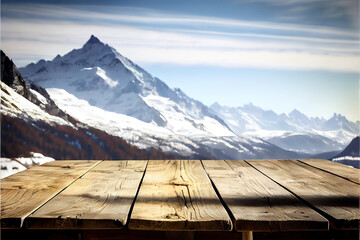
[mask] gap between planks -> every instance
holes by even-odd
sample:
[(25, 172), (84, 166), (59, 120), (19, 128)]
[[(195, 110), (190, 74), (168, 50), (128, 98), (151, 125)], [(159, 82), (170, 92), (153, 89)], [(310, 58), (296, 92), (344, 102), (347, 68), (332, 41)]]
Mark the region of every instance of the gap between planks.
[[(331, 169), (326, 169), (322, 168), (319, 166), (314, 165), (313, 162), (309, 162), (303, 159), (297, 159), (297, 161), (302, 163), (308, 166), (315, 168), (336, 176), (344, 179), (354, 183), (360, 185), (360, 173), (357, 174), (357, 179), (358, 181), (352, 179), (347, 177), (345, 173), (345, 175), (341, 175), (333, 171), (335, 170)], [(327, 160), (319, 159), (319, 161), (329, 161), (330, 163), (330, 160)], [(344, 165), (343, 167), (349, 167), (345, 165)], [(317, 160), (315, 159), (309, 159), (312, 160)], [(333, 162), (331, 161), (331, 163), (335, 163)], [(339, 164), (341, 163), (337, 163), (335, 164)], [(353, 169), (351, 170), (355, 170), (355, 171), (357, 170)], [(339, 170), (341, 170), (340, 168)]]
[[(207, 161), (205, 160), (201, 160), (201, 164), (208, 178), (211, 183), (214, 190), (222, 204), (230, 217), (232, 222), (232, 225), (235, 226), (236, 219), (235, 218), (233, 214), (225, 202), (223, 198), (219, 192), (213, 181), (209, 175), (209, 174), (206, 170), (203, 161)], [(253, 240), (253, 232), (251, 231), (242, 231), (242, 240)], [(223, 161), (227, 163), (225, 160), (220, 160), (218, 161)], [(233, 232), (234, 231), (236, 231), (234, 226)]]
[[(290, 192), (277, 184), (244, 161), (238, 160), (231, 161), (215, 160), (211, 161), (203, 161), (203, 165), (210, 178), (214, 184), (214, 188), (218, 190), (218, 195), (222, 198), (227, 210), (232, 218), (236, 231), (242, 232), (251, 231), (268, 231), (309, 230), (328, 230), (328, 221), (312, 209), (311, 209)], [(285, 200), (291, 205), (281, 207)], [(274, 201), (274, 206), (270, 205), (270, 200)], [(262, 205), (252, 205), (256, 203)], [(280, 200), (277, 195), (282, 197)], [(233, 186), (229, 185), (231, 182)]]
[(294, 192), (289, 189), (283, 185), (273, 179), (269, 176), (263, 172), (261, 171), (257, 168), (247, 161), (249, 160), (245, 160), (246, 163), (268, 178), (272, 181), (279, 185), (281, 187), (285, 189), (292, 194), (307, 206), (319, 213), (328, 219), (332, 219), (332, 217), (326, 213), (320, 210), (308, 202), (306, 201)]
[(220, 201), (202, 165), (200, 160), (161, 160), (163, 161), (150, 160), (132, 212), (130, 218), (128, 228), (134, 230), (186, 231), (230, 231), (232, 228), (232, 223), (223, 205)]
[[(26, 218), (32, 213), (55, 196), (60, 191), (75, 181), (93, 167), (100, 163), (99, 159), (96, 161), (67, 161), (58, 161), (46, 163), (18, 173), (1, 180), (1, 217), (0, 215), (1, 227), (4, 229), (20, 229)], [(57, 171), (57, 169), (61, 169), (56, 173), (52, 173), (52, 171)], [(32, 180), (34, 176), (37, 176), (35, 181)], [(63, 162), (67, 166), (60, 166)], [(63, 179), (61, 174), (65, 174)], [(46, 176), (50, 173), (49, 177)]]
[[(289, 160), (291, 164), (302, 169), (303, 171), (291, 173), (287, 164), (282, 166), (286, 168), (280, 168), (282, 160), (275, 160), (272, 162), (263, 161), (252, 161), (247, 163), (272, 180), (296, 196), (310, 207), (324, 216), (330, 221), (332, 228), (340, 230), (359, 230), (359, 208), (354, 206), (354, 197), (356, 196), (358, 202), (360, 196), (348, 190), (351, 188), (359, 185), (331, 173), (313, 167), (296, 160)], [(286, 181), (286, 175), (289, 179), (300, 178), (299, 183), (306, 184), (310, 181), (313, 183), (319, 183), (318, 187), (310, 187), (306, 192), (303, 188), (299, 188), (296, 184), (291, 181)], [(315, 193), (319, 194), (318, 198), (325, 197), (330, 198), (329, 202), (319, 202), (309, 196), (309, 193)], [(331, 205), (331, 197), (337, 197), (342, 199), (344, 205)], [(335, 186), (329, 185), (330, 188), (326, 188), (322, 179), (333, 178)], [(304, 172), (308, 172), (305, 178), (303, 178)], [(344, 186), (340, 188), (335, 187), (340, 185)], [(319, 190), (315, 190), (314, 188), (320, 188)], [(345, 183), (346, 186), (341, 185)], [(284, 177), (281, 173), (285, 174)], [(273, 174), (272, 171), (276, 171)], [(329, 192), (326, 195), (325, 192)]]
[[(29, 216), (33, 214), (39, 209), (50, 201), (66, 189), (73, 184), (78, 180), (81, 178), (90, 171), (97, 166), (102, 162), (105, 160), (98, 160), (98, 162), (93, 166), (81, 175), (68, 185), (58, 192), (45, 202), (39, 206), (29, 214), (26, 216), (21, 218), (21, 222), (20, 227), (21, 229), (23, 226), (24, 220)], [(59, 161), (61, 161), (60, 159)]]
[(129, 220), (131, 215), (137, 198), (140, 190), (140, 188), (142, 184), (147, 170), (147, 165), (148, 167), (149, 160), (146, 160), (146, 163), (144, 171), (142, 177), (138, 186), (138, 188), (132, 203), (128, 214), (125, 227), (128, 228)]
[(104, 161), (98, 165), (72, 185), (50, 201), (35, 213), (26, 219), (26, 227), (30, 229), (118, 229), (122, 228), (126, 225), (129, 215), (129, 211), (133, 203), (136, 194), (139, 188), (140, 181), (144, 175), (147, 160), (126, 160), (122, 161)]

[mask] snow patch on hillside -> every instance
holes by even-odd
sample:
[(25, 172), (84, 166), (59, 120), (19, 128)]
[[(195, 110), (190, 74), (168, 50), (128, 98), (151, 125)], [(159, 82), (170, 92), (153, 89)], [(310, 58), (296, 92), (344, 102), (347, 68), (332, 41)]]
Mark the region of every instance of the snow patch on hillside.
[(49, 103), (48, 102), (46, 98), (38, 92), (33, 89), (29, 89), (31, 93), (35, 95), (38, 100), (43, 104), (45, 105)]
[(360, 166), (360, 157), (344, 156), (343, 157), (333, 158), (332, 161), (347, 165), (351, 167), (358, 168), (359, 170)]
[(118, 83), (107, 76), (105, 71), (102, 68), (98, 67), (93, 68), (89, 67), (91, 68), (84, 68), (80, 71), (91, 71), (95, 70), (96, 75), (97, 75), (103, 79), (107, 84), (110, 87), (115, 87)]
[(14, 174), (25, 170), (37, 165), (39, 165), (56, 160), (50, 157), (47, 157), (40, 153), (33, 153), (32, 151), (32, 157), (7, 158), (1, 158), (0, 162), (1, 166), (1, 172), (0, 179), (1, 179)]

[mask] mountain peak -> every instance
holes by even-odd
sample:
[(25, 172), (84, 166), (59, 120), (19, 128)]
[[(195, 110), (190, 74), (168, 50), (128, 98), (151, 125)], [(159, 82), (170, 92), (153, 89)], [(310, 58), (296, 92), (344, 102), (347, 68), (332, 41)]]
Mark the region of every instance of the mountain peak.
[(295, 108), (295, 109), (291, 111), (288, 115), (288, 116), (297, 118), (300, 117), (306, 117), (307, 119), (307, 116), (303, 113), (299, 111), (299, 110)]
[(295, 108), (296, 109), (294, 109), (289, 113), (292, 114), (302, 114), (300, 111)]
[(332, 117), (332, 119), (343, 120), (347, 120), (345, 116), (344, 116), (339, 113), (334, 113)]
[(223, 107), (217, 102), (215, 102), (209, 107), (216, 110), (219, 110)]
[(87, 41), (85, 45), (92, 44), (97, 44), (102, 43), (98, 38), (93, 35), (91, 35), (90, 39)]
[(61, 59), (61, 58), (60, 54), (56, 54), (58, 55), (53, 59), (53, 61)]
[(250, 103), (243, 105), (242, 109), (247, 110), (262, 110), (261, 108), (255, 105), (251, 102)]

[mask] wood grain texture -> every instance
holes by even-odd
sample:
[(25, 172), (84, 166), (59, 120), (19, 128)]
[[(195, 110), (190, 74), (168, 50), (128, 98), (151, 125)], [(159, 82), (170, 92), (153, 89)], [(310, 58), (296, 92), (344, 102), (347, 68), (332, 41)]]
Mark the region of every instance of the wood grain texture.
[(232, 225), (231, 220), (222, 204), (217, 196), (215, 191), (199, 160), (176, 160), (162, 161), (150, 160), (131, 215), (129, 222), (129, 229), (148, 230), (185, 231), (217, 231), (232, 230)]
[(206, 171), (213, 182), (223, 200), (232, 213), (234, 226), (236, 231), (280, 231), (313, 230), (328, 230), (328, 221), (316, 212), (304, 204), (292, 194), (259, 172), (244, 161), (240, 160), (225, 161), (219, 160), (206, 160), (202, 161)]
[(147, 161), (142, 161), (104, 161), (102, 162), (46, 204), (40, 208), (33, 214), (26, 218), (25, 222), (27, 229), (119, 229), (126, 225), (130, 209), (133, 203), (146, 166)]
[(88, 161), (81, 160), (77, 161), (56, 161), (43, 164), (10, 176), (1, 180), (1, 228), (20, 228), (25, 217), (26, 217), (39, 207), (45, 203), (70, 184), (93, 167), (97, 165), (100, 161)]
[(359, 205), (360, 187), (359, 185), (334, 175), (312, 167), (295, 160), (263, 160), (246, 161), (278, 183), (291, 191), (318, 210), (327, 217), (333, 228), (338, 229), (359, 229), (360, 211)]
[(329, 160), (321, 159), (303, 159), (301, 160), (297, 160), (299, 161), (312, 166), (342, 177), (356, 183), (360, 184), (360, 169), (357, 169), (337, 162), (333, 162)]

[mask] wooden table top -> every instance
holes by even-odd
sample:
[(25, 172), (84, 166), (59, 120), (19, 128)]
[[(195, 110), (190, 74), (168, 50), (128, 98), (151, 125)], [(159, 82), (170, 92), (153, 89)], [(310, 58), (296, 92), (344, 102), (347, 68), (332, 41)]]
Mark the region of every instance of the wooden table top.
[(350, 230), (359, 229), (360, 211), (359, 207), (360, 185), (360, 171), (331, 161), (318, 159), (303, 160), (161, 160), (139, 161), (135, 160), (123, 161), (87, 161), (79, 160), (50, 162), (13, 175), (1, 180), (1, 228), (7, 229), (23, 228), (28, 229), (117, 229), (175, 231), (229, 231), (234, 230), (239, 232), (254, 231), (264, 232), (283, 231), (309, 231), (335, 229)]

